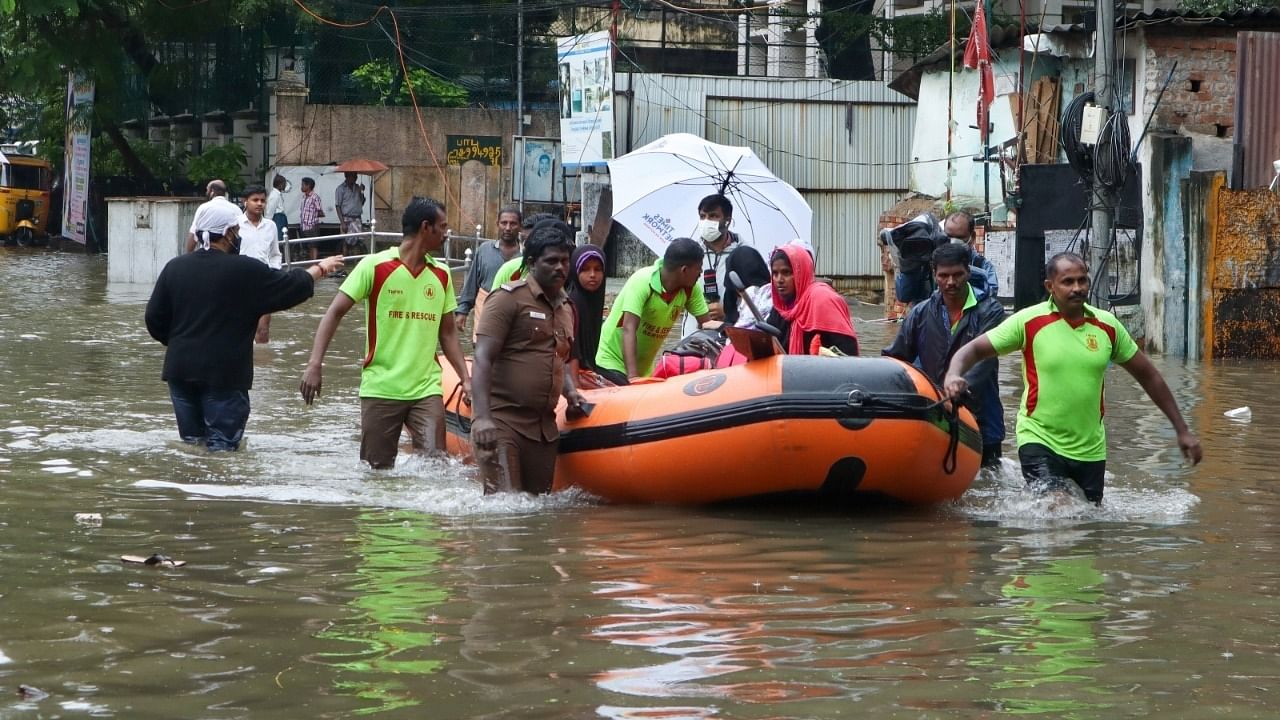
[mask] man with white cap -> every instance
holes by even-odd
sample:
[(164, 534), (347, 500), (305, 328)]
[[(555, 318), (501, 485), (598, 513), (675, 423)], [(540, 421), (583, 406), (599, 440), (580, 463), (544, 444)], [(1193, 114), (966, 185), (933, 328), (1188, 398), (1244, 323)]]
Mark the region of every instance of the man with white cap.
[(145, 321), (150, 335), (166, 346), (162, 377), (168, 384), (181, 440), (206, 446), (210, 451), (238, 450), (249, 414), (249, 392), (253, 377), (252, 347), (260, 316), (295, 306), (312, 297), (315, 281), (342, 267), (342, 256), (330, 257), (306, 269), (278, 270), (240, 254), (239, 209), (229, 202), (212, 206), (193, 226), (194, 243), (201, 249), (170, 260), (160, 274), (146, 308)]
[(210, 180), (206, 187), (206, 196), (210, 199), (205, 203), (201, 204), (197, 209), (186, 240), (185, 252), (189, 253), (195, 250), (198, 242), (198, 235), (201, 231), (216, 230), (220, 232), (221, 228), (216, 228), (217, 218), (222, 214), (228, 212), (228, 208), (232, 209), (238, 214), (239, 210), (227, 197), (228, 191), (226, 183), (220, 179)]

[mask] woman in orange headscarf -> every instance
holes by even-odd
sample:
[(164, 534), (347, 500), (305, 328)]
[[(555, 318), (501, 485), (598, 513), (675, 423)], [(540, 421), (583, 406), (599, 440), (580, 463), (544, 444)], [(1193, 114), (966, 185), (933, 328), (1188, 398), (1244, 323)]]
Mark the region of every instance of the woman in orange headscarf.
[(768, 320), (782, 331), (781, 342), (789, 354), (817, 355), (820, 348), (835, 348), (845, 355), (854, 356), (858, 355), (858, 341), (851, 321), (847, 303), (831, 286), (815, 279), (813, 258), (805, 247), (796, 243), (790, 243), (775, 250), (770, 259), (772, 282), (773, 309)]

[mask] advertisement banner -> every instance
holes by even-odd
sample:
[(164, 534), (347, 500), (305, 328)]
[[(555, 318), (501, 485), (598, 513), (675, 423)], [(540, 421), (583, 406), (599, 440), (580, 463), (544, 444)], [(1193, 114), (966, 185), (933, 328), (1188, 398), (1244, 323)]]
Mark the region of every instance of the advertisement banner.
[(580, 167), (602, 167), (613, 157), (614, 101), (613, 63), (610, 36), (607, 31), (557, 39), (557, 51), (560, 94), (561, 166), (570, 170)]
[(87, 237), (90, 170), (90, 136), (94, 91), (94, 82), (81, 74), (73, 72), (69, 74), (65, 108), (66, 122), (66, 135), (64, 155), (63, 208), (62, 235), (82, 244), (86, 243)]

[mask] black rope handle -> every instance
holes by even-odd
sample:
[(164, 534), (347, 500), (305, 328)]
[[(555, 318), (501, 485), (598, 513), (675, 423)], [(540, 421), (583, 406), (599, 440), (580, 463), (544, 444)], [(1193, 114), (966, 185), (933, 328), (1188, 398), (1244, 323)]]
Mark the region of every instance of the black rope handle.
[(939, 391), (939, 399), (924, 406), (915, 406), (881, 397), (855, 389), (849, 396), (849, 403), (854, 404), (877, 404), (909, 412), (914, 411), (930, 412), (941, 408), (948, 423), (949, 445), (943, 460), (943, 471), (950, 476), (955, 472), (958, 461), (958, 449), (961, 427), (959, 416), (961, 406), (967, 404), (972, 398), (971, 392), (966, 390), (959, 400), (951, 403), (947, 410), (948, 399)]
[(462, 391), (462, 385), (460, 381), (454, 388), (444, 403), (445, 410), (448, 411), (456, 396), (458, 403), (455, 412), (461, 419), (461, 404), (463, 400)]
[(943, 460), (943, 470), (948, 476), (956, 471), (960, 429), (959, 415), (961, 404), (952, 402), (951, 410), (946, 413), (949, 424), (949, 441), (948, 448)]

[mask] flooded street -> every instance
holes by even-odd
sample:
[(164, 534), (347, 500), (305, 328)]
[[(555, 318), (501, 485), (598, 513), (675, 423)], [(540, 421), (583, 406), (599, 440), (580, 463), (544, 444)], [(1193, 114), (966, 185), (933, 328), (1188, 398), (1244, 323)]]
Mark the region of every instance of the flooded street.
[[(1195, 471), (1183, 466), (1168, 423), (1125, 372), (1113, 368), (1106, 397), (1111, 451), (1105, 507), (1050, 507), (1024, 495), (1015, 460), (981, 477), (959, 503), (927, 509), (838, 515), (796, 510), (606, 507), (578, 494), (483, 498), (468, 466), (403, 456), (393, 471), (372, 472), (358, 463), (358, 364), (363, 342), (363, 312), (347, 317), (328, 354), (322, 399), (306, 408), (296, 390), (316, 326), (339, 283), (322, 280), (315, 299), (272, 320), (272, 344), (255, 352), (256, 375), (245, 451), (212, 456), (180, 444), (160, 371), (164, 349), (147, 335), (142, 318), (149, 287), (107, 286), (105, 257), (0, 249), (0, 553), (0, 718), (822, 718), (976, 718), (1023, 714), (1048, 718), (1268, 718), (1280, 701), (1278, 491), (1280, 408), (1271, 403), (1280, 366), (1258, 363), (1185, 364), (1157, 358), (1207, 456)], [(878, 352), (896, 328), (871, 321), (881, 309), (863, 306), (857, 326), (865, 353)], [(1002, 384), (1011, 428), (1021, 387), (1016, 359), (1002, 363)], [(120, 555), (158, 552), (189, 563), (177, 569), (120, 563)], [(1227, 419), (1223, 411), (1252, 405), (1252, 422)], [(77, 523), (75, 513), (101, 513), (101, 525)], [(48, 693), (22, 697), (19, 684)]]

